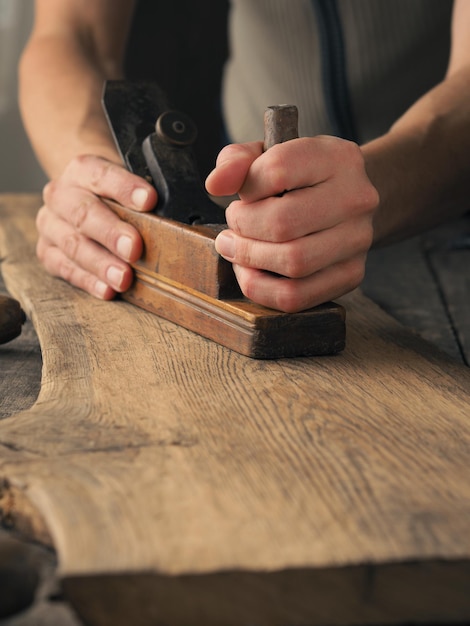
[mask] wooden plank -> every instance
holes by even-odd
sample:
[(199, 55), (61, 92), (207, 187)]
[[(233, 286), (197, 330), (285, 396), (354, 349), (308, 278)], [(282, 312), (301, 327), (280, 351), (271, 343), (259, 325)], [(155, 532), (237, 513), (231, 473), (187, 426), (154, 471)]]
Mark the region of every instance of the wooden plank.
[[(437, 251), (430, 256), (443, 296), (446, 301), (449, 313), (462, 354), (465, 363), (470, 366), (470, 249)], [(462, 272), (462, 268), (466, 268), (466, 273)]]
[(368, 257), (366, 277), (363, 284), (364, 292), (388, 313), (466, 365), (470, 365), (470, 247), (470, 214), (439, 227), (425, 234), (389, 247), (372, 251)]
[(455, 623), (470, 620), (470, 397), (470, 372), (392, 320), (358, 292), (342, 300), (349, 317), (346, 350), (341, 355), (267, 362), (248, 359), (124, 302), (100, 302), (45, 274), (34, 258), (33, 214), (37, 198), (12, 196), (2, 198), (3, 235), (0, 240), (6, 285), (35, 323), (43, 353), (43, 382), (38, 401), (31, 409), (0, 423), (1, 509), (14, 525), (56, 547), (64, 586), (73, 605), (88, 624), (267, 624), (342, 624)]
[(470, 215), (466, 215), (453, 225), (443, 228), (442, 231), (428, 236), (426, 242), (427, 259), (436, 281), (439, 292), (444, 302), (463, 361), (470, 366)]
[(461, 362), (463, 362), (461, 351), (457, 342), (445, 303), (442, 298), (434, 275), (429, 265), (421, 236), (392, 246), (371, 251), (368, 258), (366, 276), (362, 287), (365, 294), (396, 319)]

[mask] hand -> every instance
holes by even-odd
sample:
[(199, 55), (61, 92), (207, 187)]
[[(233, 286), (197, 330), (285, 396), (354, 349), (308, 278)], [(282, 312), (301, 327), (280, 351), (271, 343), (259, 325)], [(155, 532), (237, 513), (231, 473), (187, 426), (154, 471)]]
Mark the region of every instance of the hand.
[(216, 249), (223, 257), (232, 262), (237, 279), (245, 296), (262, 305), (287, 312), (300, 311), (345, 294), (359, 285), (363, 278), (366, 256), (372, 242), (372, 218), (379, 201), (378, 193), (367, 177), (360, 148), (351, 142), (332, 137), (320, 136), (293, 140), (274, 146), (265, 152), (260, 142), (227, 146), (219, 154), (216, 165), (206, 181), (207, 191), (215, 196), (237, 194), (240, 199), (232, 202), (227, 209), (226, 216), (229, 229), (221, 232), (215, 242)]
[(133, 273), (129, 263), (136, 262), (142, 253), (142, 239), (134, 227), (122, 221), (104, 202), (101, 197), (113, 200), (127, 207), (140, 211), (152, 210), (157, 200), (156, 191), (148, 182), (124, 169), (124, 167), (100, 157), (92, 156), (79, 156), (68, 165), (62, 175), (45, 186), (43, 194), (44, 206), (39, 210), (36, 223), (39, 233), (37, 252), (39, 260), (50, 273), (61, 278), (101, 299), (112, 299), (117, 292), (125, 291), (131, 285)]

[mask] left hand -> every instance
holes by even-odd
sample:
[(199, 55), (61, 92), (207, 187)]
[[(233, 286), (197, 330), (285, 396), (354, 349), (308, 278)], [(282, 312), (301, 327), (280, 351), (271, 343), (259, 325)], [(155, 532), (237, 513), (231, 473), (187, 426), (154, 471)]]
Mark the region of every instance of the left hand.
[(37, 257), (50, 274), (58, 276), (98, 298), (108, 300), (129, 287), (133, 278), (133, 272), (130, 264), (137, 261), (141, 257), (143, 243), (140, 235), (134, 227), (120, 219), (102, 199), (106, 198), (137, 211), (150, 211), (156, 203), (156, 191), (148, 182), (129, 172), (120, 164), (96, 155), (88, 154), (75, 157), (66, 167), (61, 175), (47, 184), (43, 193), (44, 204), (38, 212), (36, 223), (38, 231)]
[(206, 187), (209, 193), (216, 196), (238, 195), (240, 199), (232, 202), (226, 212), (228, 228), (219, 234), (215, 243), (217, 252), (231, 262), (241, 289), (246, 297), (262, 305), (286, 312), (295, 312), (304, 310), (345, 294), (359, 285), (364, 277), (366, 255), (372, 243), (373, 232), (372, 219), (379, 202), (378, 193), (367, 177), (360, 148), (352, 142), (328, 136), (293, 139), (274, 146), (264, 153), (261, 142), (228, 145), (220, 152), (215, 168), (207, 178)]

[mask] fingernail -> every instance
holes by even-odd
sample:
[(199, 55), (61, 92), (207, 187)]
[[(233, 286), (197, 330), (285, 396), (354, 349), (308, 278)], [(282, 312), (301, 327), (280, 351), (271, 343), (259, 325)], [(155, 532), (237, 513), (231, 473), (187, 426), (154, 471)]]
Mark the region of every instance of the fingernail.
[(104, 298), (109, 288), (107, 284), (102, 281), (98, 280), (95, 284), (95, 295), (99, 298)]
[(106, 276), (109, 282), (114, 288), (120, 290), (124, 276), (124, 271), (120, 268), (114, 266), (110, 266), (107, 271)]
[(235, 241), (233, 235), (227, 232), (223, 232), (218, 235), (215, 241), (216, 250), (220, 255), (229, 260), (233, 259), (235, 255)]
[(132, 239), (127, 235), (122, 235), (117, 242), (117, 251), (120, 257), (127, 261), (130, 258), (132, 250)]
[(143, 188), (136, 188), (132, 193), (131, 200), (135, 208), (142, 209), (147, 201), (149, 195), (147, 190)]

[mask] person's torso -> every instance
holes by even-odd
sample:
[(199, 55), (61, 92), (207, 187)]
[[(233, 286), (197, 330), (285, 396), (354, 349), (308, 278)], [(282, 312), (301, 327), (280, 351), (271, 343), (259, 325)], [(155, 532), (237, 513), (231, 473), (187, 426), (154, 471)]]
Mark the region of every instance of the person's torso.
[[(230, 138), (235, 141), (247, 141), (262, 138), (263, 112), (266, 106), (288, 102), (299, 106), (299, 128), (301, 136), (328, 133), (340, 134), (332, 122), (331, 100), (343, 98), (335, 85), (339, 56), (344, 55), (346, 81), (350, 99), (350, 108), (359, 141), (366, 141), (384, 132), (412, 103), (444, 77), (449, 53), (452, 0), (232, 0), (230, 18), (230, 58), (225, 69), (224, 90), (224, 112)], [(338, 24), (332, 24), (328, 14), (326, 20), (318, 13), (325, 9), (329, 13), (336, 1)], [(338, 52), (338, 26), (341, 40)], [(325, 72), (334, 74), (325, 78)]]

